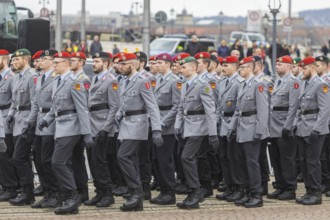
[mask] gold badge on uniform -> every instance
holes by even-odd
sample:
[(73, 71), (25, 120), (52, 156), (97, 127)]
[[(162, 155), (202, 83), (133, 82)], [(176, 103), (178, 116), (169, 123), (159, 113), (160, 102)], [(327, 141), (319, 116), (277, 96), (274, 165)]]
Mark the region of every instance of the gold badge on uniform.
[(151, 85), (152, 87), (156, 87), (156, 80), (151, 80)]
[(323, 85), (322, 90), (324, 93), (328, 93), (329, 89), (329, 87), (325, 85)]
[(115, 89), (115, 91), (118, 90), (118, 84), (116, 83), (112, 83), (112, 87), (114, 91)]
[(182, 86), (182, 83), (181, 82), (177, 82), (177, 89), (181, 90)]
[(215, 82), (211, 82), (210, 85), (212, 89), (215, 89), (216, 87), (216, 83)]
[(75, 83), (75, 90), (80, 91), (81, 90), (81, 86), (78, 82), (76, 85)]
[(273, 86), (269, 86), (268, 88), (268, 92), (271, 93), (273, 92)]
[(227, 104), (228, 107), (231, 107), (232, 106), (232, 102), (230, 101), (228, 101)]

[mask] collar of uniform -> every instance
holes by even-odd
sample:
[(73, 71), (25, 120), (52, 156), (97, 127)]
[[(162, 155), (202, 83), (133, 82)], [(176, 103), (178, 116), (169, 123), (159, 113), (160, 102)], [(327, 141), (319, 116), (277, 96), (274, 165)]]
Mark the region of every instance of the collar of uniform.
[(164, 76), (162, 75), (161, 74), (161, 78), (163, 78), (163, 80), (166, 80), (170, 74), (172, 72), (171, 71), (167, 72)]
[(208, 73), (206, 70), (204, 73), (202, 73), (199, 75), (201, 79), (205, 79), (207, 77)]
[(262, 72), (260, 72), (260, 74), (259, 72), (257, 76), (254, 76), (258, 79), (260, 79), (263, 75), (264, 77), (264, 73)]
[(98, 80), (102, 79), (108, 72), (106, 71), (104, 71), (96, 75), (98, 78)]
[(189, 80), (187, 80), (188, 85), (190, 86), (198, 76), (197, 74), (196, 76)]
[(233, 79), (238, 75), (238, 72), (234, 73), (231, 77), (227, 77), (227, 79), (230, 83), (232, 80)]
[(248, 84), (250, 86), (252, 79), (255, 78), (253, 74), (252, 76), (251, 76), (247, 79), (245, 81), (247, 86)]
[(60, 78), (61, 76), (61, 81), (65, 80), (70, 74), (71, 73), (73, 72), (70, 71), (66, 72), (66, 73), (61, 75)]
[(136, 76), (140, 74), (141, 74), (141, 72), (137, 72), (135, 73), (130, 77), (128, 78), (127, 76), (127, 79), (131, 80)]
[(280, 77), (280, 79), (282, 82), (285, 81), (283, 82), (287, 81), (287, 80), (290, 76), (292, 74), (288, 73), (284, 76)]
[(316, 74), (314, 77), (308, 80), (305, 80), (309, 83), (308, 84), (318, 78), (320, 77)]
[(6, 74), (10, 71), (10, 68), (5, 68), (7, 69), (3, 70), (0, 74), (2, 77), (3, 78), (4, 78)]
[(19, 72), (20, 75), (23, 76), (24, 76), (24, 75), (27, 71), (29, 68), (28, 66), (27, 68), (26, 68)]
[(50, 70), (44, 73), (45, 77), (46, 80), (50, 74), (51, 76), (51, 74), (53, 71), (53, 69)]
[(79, 70), (81, 71), (75, 72), (72, 71), (72, 72), (77, 78), (82, 72), (83, 74), (83, 69)]

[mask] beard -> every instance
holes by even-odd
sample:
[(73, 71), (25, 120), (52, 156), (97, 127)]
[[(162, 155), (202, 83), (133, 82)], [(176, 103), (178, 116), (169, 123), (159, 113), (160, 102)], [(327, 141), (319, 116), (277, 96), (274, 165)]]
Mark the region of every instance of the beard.
[(0, 71), (2, 71), (4, 67), (4, 66), (3, 62), (0, 62)]
[(93, 66), (93, 72), (97, 74), (102, 72), (103, 70), (103, 68), (102, 67), (96, 68), (98, 67)]

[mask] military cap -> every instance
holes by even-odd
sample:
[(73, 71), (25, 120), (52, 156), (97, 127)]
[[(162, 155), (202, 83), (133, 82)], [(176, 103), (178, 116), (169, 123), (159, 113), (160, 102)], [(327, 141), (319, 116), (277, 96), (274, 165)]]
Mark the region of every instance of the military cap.
[(262, 61), (262, 58), (259, 56), (253, 56), (253, 57), (256, 63), (257, 62)]
[(223, 59), (222, 63), (238, 63), (239, 61), (237, 57), (235, 56), (230, 56), (226, 57), (225, 59)]
[(302, 67), (312, 64), (316, 62), (315, 58), (311, 56), (309, 56), (305, 58), (299, 63), (300, 68), (301, 67)]
[(120, 62), (131, 60), (133, 60), (138, 59), (137, 55), (134, 53), (121, 53), (121, 55), (119, 61)]
[(220, 62), (221, 66), (224, 60), (224, 58), (220, 56), (217, 57), (219, 64)]
[(66, 51), (62, 52), (59, 52), (54, 55), (55, 58), (67, 58), (65, 59), (71, 58), (71, 54), (68, 52), (64, 52)]
[(43, 53), (43, 50), (41, 50), (37, 51), (32, 57), (32, 60), (35, 60), (40, 58), (42, 53)]
[(215, 63), (219, 64), (219, 62), (217, 56), (213, 55), (210, 55), (210, 60), (215, 62)]
[(186, 53), (181, 53), (173, 57), (172, 61), (178, 63), (185, 58), (190, 56), (190, 54)]
[(136, 55), (137, 59), (143, 61), (147, 61), (148, 59), (147, 55), (143, 52), (142, 51), (138, 51), (133, 53)]
[(71, 53), (71, 58), (79, 58), (85, 60), (88, 58), (86, 57), (85, 53), (81, 52), (73, 52), (75, 53)]
[(154, 55), (149, 57), (149, 61), (156, 61), (156, 59), (157, 55)]
[(160, 60), (172, 62), (172, 58), (170, 54), (166, 53), (162, 53), (156, 56), (157, 61), (158, 60)]
[(55, 54), (59, 52), (58, 51), (54, 49), (48, 49), (50, 50), (45, 50), (41, 53), (40, 57), (46, 56), (50, 56), (54, 57)]
[(110, 59), (113, 59), (113, 54), (110, 52), (106, 52), (109, 56)]
[(99, 53), (95, 53), (92, 57), (93, 59), (96, 58), (110, 58), (108, 53), (104, 52), (97, 52)]
[(119, 52), (121, 53), (118, 53), (114, 55), (113, 56), (113, 60), (118, 59), (120, 58), (123, 53), (124, 55), (124, 52)]
[(183, 65), (190, 62), (195, 61), (197, 60), (193, 57), (189, 56), (190, 57), (187, 57), (183, 59), (180, 61), (180, 65)]
[(292, 64), (293, 62), (293, 61), (292, 57), (288, 56), (283, 56), (278, 58), (277, 57), (276, 62), (285, 63)]
[(0, 52), (0, 56), (10, 55), (9, 54), (9, 52), (7, 50), (1, 49)]
[(251, 56), (244, 58), (239, 62), (239, 65), (242, 65), (248, 63), (255, 62), (255, 59)]
[(20, 49), (13, 53), (11, 57), (14, 58), (12, 57), (27, 56), (31, 56), (31, 55), (30, 51), (24, 48), (22, 49)]
[(197, 53), (194, 57), (196, 59), (210, 59), (210, 54), (207, 52), (201, 52)]
[(293, 64), (299, 64), (301, 62), (301, 58), (298, 57), (293, 59)]
[(320, 55), (322, 56), (318, 56), (314, 59), (317, 61), (320, 61), (325, 63), (328, 64), (329, 60), (330, 59), (326, 56)]

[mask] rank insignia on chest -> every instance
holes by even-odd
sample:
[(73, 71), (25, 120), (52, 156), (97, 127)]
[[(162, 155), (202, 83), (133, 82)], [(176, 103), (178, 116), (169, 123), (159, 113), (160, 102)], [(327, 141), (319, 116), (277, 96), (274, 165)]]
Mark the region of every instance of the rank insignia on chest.
[(118, 91), (118, 84), (116, 83), (112, 83), (112, 89), (116, 91), (117, 89)]
[(299, 88), (299, 84), (298, 83), (294, 83), (294, 89), (298, 89)]
[(325, 85), (323, 85), (322, 90), (324, 93), (328, 93), (329, 89), (329, 87)]
[(228, 107), (231, 107), (232, 106), (232, 102), (230, 101), (228, 101), (227, 104)]
[(74, 88), (75, 86), (75, 90), (80, 91), (81, 90), (81, 86), (78, 82), (77, 84), (75, 84)]
[(182, 83), (181, 82), (177, 82), (177, 89), (181, 90), (182, 86)]
[(210, 85), (212, 89), (215, 89), (216, 87), (216, 83), (215, 82), (211, 82)]
[(268, 92), (271, 93), (273, 92), (273, 86), (269, 86), (268, 88)]
[(151, 80), (151, 85), (152, 87), (156, 87), (156, 80)]
[(35, 86), (37, 83), (38, 79), (39, 78), (35, 77), (33, 79)]
[(264, 87), (263, 86), (259, 86), (258, 88), (259, 92), (263, 93), (262, 92), (264, 91)]
[(149, 91), (150, 87), (150, 84), (151, 83), (147, 82), (146, 81), (145, 86)]
[(90, 83), (84, 83), (84, 88), (87, 90), (89, 90), (90, 86)]
[(210, 88), (209, 87), (205, 87), (204, 91), (206, 92), (204, 93), (210, 93)]

